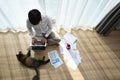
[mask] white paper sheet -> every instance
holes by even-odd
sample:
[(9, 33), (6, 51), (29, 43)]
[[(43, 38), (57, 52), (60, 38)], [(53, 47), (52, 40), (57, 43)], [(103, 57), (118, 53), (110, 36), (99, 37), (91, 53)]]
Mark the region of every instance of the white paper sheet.
[(59, 56), (56, 50), (55, 50), (48, 52), (48, 58), (50, 59), (50, 63), (56, 68), (63, 64), (63, 62)]
[(79, 63), (81, 63), (81, 59), (80, 54), (78, 50), (69, 50), (69, 52), (77, 66)]
[(71, 34), (70, 33), (66, 33), (63, 38), (70, 43), (73, 44), (76, 42), (77, 38)]
[(60, 45), (59, 47), (60, 52), (62, 55), (64, 51), (62, 47)]
[[(59, 44), (60, 44), (59, 48), (61, 53), (64, 54), (64, 59), (68, 61), (67, 64), (67, 65), (73, 69), (76, 69), (79, 64), (80, 62), (81, 64), (81, 59), (80, 54), (78, 50), (76, 50), (76, 42), (77, 38), (72, 35), (73, 34), (68, 33), (66, 34), (65, 35), (63, 39), (61, 39), (61, 40)], [(70, 49), (67, 49), (66, 47), (66, 43), (69, 43), (70, 45)]]
[(71, 34), (70, 33), (66, 33), (63, 38), (66, 42), (67, 43), (71, 44), (70, 45), (71, 50), (72, 49), (76, 49), (76, 44), (77, 38)]

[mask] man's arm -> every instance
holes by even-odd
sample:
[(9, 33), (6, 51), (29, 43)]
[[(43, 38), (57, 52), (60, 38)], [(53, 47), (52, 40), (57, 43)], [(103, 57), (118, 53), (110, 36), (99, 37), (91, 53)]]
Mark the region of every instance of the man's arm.
[(28, 19), (27, 21), (27, 27), (29, 34), (31, 37), (32, 38), (34, 38), (34, 36), (31, 24), (30, 23)]
[(37, 41), (33, 33), (32, 27), (29, 21), (27, 19), (27, 27), (30, 37), (31, 35), (32, 40), (32, 44), (36, 43)]
[(48, 25), (48, 30), (46, 34), (45, 35), (46, 38), (49, 36), (52, 31), (52, 23), (49, 17), (47, 21), (48, 22), (47, 27)]

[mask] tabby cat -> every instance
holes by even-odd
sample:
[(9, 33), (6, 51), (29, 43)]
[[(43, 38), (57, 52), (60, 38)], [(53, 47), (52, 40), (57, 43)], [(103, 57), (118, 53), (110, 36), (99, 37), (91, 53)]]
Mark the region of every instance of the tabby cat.
[(31, 51), (29, 50), (26, 55), (24, 54), (20, 51), (19, 52), (16, 56), (17, 56), (18, 61), (19, 61), (24, 65), (30, 68), (31, 68), (35, 69), (36, 73), (36, 74), (33, 78), (32, 80), (40, 80), (39, 71), (38, 69), (40, 66), (41, 65), (47, 64), (50, 60), (49, 59), (45, 61), (45, 57), (44, 55), (42, 60), (31, 57), (30, 58), (31, 54)]

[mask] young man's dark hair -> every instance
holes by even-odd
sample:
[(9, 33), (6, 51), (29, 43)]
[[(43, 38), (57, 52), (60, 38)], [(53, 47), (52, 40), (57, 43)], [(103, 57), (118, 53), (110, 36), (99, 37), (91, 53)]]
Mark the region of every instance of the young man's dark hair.
[(33, 9), (29, 11), (28, 15), (29, 21), (32, 23), (30, 24), (37, 25), (42, 19), (41, 14), (39, 10), (35, 9)]

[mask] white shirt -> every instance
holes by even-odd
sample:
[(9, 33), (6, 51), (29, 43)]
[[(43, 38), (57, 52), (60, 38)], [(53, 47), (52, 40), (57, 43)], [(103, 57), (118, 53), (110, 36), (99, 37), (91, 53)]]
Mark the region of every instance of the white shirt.
[[(47, 16), (43, 16), (42, 14), (42, 21), (41, 21), (36, 25), (31, 24), (28, 18), (27, 23), (27, 27), (29, 34), (32, 38), (35, 37), (41, 37), (44, 35), (42, 35), (44, 32), (45, 36), (46, 37), (50, 36), (49, 35), (52, 31), (52, 26), (50, 18)], [(34, 33), (35, 30), (35, 35)], [(34, 32), (33, 30), (34, 28)]]

